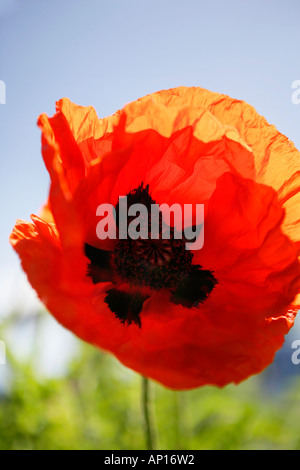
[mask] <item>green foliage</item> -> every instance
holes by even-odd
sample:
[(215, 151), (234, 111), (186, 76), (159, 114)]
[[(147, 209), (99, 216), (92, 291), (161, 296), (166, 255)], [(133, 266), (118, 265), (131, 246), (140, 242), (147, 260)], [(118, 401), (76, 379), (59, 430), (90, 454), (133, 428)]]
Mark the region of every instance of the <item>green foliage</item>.
[[(145, 449), (141, 400), (141, 378), (121, 365), (112, 357), (99, 351), (88, 345), (81, 344), (81, 354), (74, 360), (62, 379), (42, 379), (34, 370), (31, 364), (19, 364), (8, 351), (8, 366), (0, 366), (0, 375), (5, 367), (9, 367), (11, 377), (9, 390), (0, 396), (0, 449), (97, 449), (114, 450)], [(299, 381), (295, 381), (279, 394), (270, 397), (258, 376), (238, 386), (228, 386), (223, 389), (208, 387), (186, 392), (175, 392), (151, 382), (154, 406), (153, 413), (157, 430), (157, 449), (168, 449), (300, 449), (300, 420)]]

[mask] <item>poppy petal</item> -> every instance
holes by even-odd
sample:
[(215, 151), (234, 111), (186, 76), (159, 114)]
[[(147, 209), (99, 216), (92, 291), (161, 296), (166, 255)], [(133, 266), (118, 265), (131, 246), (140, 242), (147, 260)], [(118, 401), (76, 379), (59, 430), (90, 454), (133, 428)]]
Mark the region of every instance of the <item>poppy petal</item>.
[(236, 130), (240, 137), (253, 152), (253, 162), (255, 166), (256, 181), (273, 187), (279, 193), (283, 206), (286, 210), (286, 215), (283, 227), (284, 232), (294, 241), (300, 242), (299, 208), (300, 204), (300, 153), (289, 139), (278, 131), (274, 125), (270, 125), (263, 116), (259, 115), (253, 107), (244, 101), (234, 99), (226, 95), (212, 92), (198, 87), (179, 87), (174, 89), (164, 90), (142, 98), (141, 101), (154, 100), (161, 105), (173, 108), (203, 106), (221, 123)]

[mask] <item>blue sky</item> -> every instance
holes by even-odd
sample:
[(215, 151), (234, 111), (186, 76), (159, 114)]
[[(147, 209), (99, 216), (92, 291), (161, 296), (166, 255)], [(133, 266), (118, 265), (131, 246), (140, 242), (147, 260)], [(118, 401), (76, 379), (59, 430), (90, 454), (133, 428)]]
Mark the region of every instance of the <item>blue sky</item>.
[[(6, 82), (6, 105), (0, 105), (0, 185), (1, 219), (0, 246), (1, 271), (0, 284), (11, 273), (20, 273), (19, 262), (8, 243), (8, 237), (16, 218), (29, 219), (30, 213), (36, 213), (46, 198), (48, 190), (48, 176), (42, 162), (40, 150), (40, 134), (36, 124), (37, 116), (43, 112), (53, 115), (56, 100), (64, 96), (81, 105), (94, 105), (100, 117), (111, 114), (129, 102), (151, 92), (180, 85), (199, 86), (245, 100), (252, 105), (300, 148), (300, 107), (291, 102), (292, 82), (300, 78), (299, 50), (300, 38), (300, 0), (226, 0), (54, 0), (50, 1), (32, 0), (0, 0), (0, 79)], [(9, 295), (2, 288), (2, 295)]]

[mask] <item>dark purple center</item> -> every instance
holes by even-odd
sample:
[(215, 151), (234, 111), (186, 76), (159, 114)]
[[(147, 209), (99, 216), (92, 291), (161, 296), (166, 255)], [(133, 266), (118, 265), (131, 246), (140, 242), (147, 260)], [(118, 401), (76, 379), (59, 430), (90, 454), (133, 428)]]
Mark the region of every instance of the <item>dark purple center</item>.
[[(180, 239), (175, 238), (173, 228), (169, 227), (170, 239), (163, 239), (164, 223), (160, 215), (159, 224), (159, 239), (151, 239), (151, 219), (148, 223), (148, 239), (138, 238), (134, 240), (130, 238), (118, 240), (113, 252), (105, 251), (85, 244), (85, 253), (89, 260), (88, 269), (88, 276), (92, 278), (94, 284), (111, 281), (116, 286), (107, 291), (105, 301), (111, 310), (121, 322), (129, 324), (133, 322), (141, 326), (140, 314), (144, 303), (151, 295), (151, 291), (158, 291), (162, 289), (168, 289), (170, 293), (170, 301), (188, 308), (196, 307), (205, 301), (217, 282), (211, 271), (207, 270), (202, 270), (200, 265), (192, 265), (193, 253), (186, 249), (186, 240), (183, 235)], [(156, 204), (149, 193), (149, 186), (144, 187), (142, 183), (138, 188), (130, 192), (127, 196), (128, 209), (132, 204), (140, 203), (147, 207), (149, 215), (151, 211), (151, 204)], [(129, 286), (126, 292), (118, 288), (118, 285), (124, 283)], [(119, 203), (116, 207), (117, 222), (119, 219)], [(129, 224), (131, 219), (127, 218)]]

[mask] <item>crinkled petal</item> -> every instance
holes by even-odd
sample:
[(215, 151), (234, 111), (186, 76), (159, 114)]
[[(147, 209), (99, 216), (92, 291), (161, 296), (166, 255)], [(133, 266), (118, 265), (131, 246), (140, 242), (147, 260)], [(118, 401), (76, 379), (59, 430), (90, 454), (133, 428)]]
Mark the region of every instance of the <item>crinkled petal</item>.
[(227, 96), (200, 88), (180, 87), (161, 91), (141, 99), (142, 103), (150, 99), (169, 108), (175, 108), (189, 106), (193, 107), (202, 106), (206, 109), (225, 126), (229, 126), (235, 129), (242, 140), (252, 149), (257, 181), (272, 187), (279, 193), (280, 200), (286, 210), (286, 215), (282, 230), (294, 241), (300, 242), (299, 208), (300, 204), (300, 153), (289, 139), (280, 133), (274, 125), (270, 125), (264, 117), (260, 116), (254, 108), (244, 101), (234, 99)]

